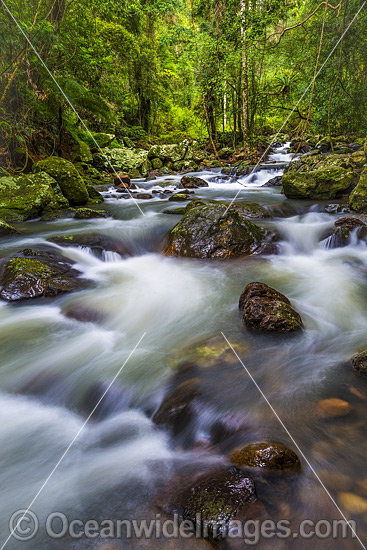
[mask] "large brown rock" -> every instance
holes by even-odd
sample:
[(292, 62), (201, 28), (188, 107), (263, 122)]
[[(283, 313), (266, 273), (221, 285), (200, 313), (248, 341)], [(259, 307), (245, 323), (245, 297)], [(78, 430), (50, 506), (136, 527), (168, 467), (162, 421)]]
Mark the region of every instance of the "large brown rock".
[(298, 456), (290, 449), (280, 443), (268, 442), (261, 442), (259, 443), (252, 443), (236, 449), (230, 454), (230, 460), (237, 466), (259, 468), (271, 471), (278, 470), (299, 470), (301, 466)]
[(179, 223), (175, 226), (167, 236), (163, 251), (168, 256), (181, 256), (201, 258), (226, 258), (270, 252), (274, 251), (275, 234), (254, 224), (239, 213), (235, 207), (228, 208), (228, 206), (220, 203), (216, 204), (200, 204), (192, 204), (186, 211)]
[(302, 330), (303, 324), (301, 317), (292, 307), (287, 297), (264, 283), (254, 282), (247, 285), (240, 297), (239, 304), (240, 311), (242, 311), (242, 321), (245, 327), (249, 329), (259, 331), (282, 332), (292, 332)]

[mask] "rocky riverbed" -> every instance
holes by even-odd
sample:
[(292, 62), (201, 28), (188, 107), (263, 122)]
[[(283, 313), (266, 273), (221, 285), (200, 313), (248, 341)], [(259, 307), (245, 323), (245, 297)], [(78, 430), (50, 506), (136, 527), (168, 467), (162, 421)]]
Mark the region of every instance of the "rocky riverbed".
[[(341, 519), (320, 479), (348, 519), (355, 519), (361, 539), (367, 536), (366, 512), (365, 429), (367, 386), (365, 358), (367, 317), (367, 229), (366, 152), (357, 144), (343, 144), (333, 154), (322, 139), (278, 146), (255, 170), (251, 160), (233, 158), (232, 151), (222, 151), (218, 162), (193, 145), (155, 146), (148, 151), (111, 145), (93, 154), (80, 144), (72, 162), (54, 157), (35, 164), (30, 175), (0, 178), (0, 318), (2, 345), (1, 400), (4, 419), (0, 431), (5, 445), (0, 480), (4, 498), (1, 507), (1, 529), (5, 534), (12, 512), (27, 507), (90, 413), (105, 395), (95, 413), (32, 507), (40, 520), (40, 531), (23, 548), (109, 548), (243, 548), (243, 540), (225, 538), (224, 533), (236, 520), (289, 520), (292, 535), (260, 540), (261, 548), (356, 548), (356, 539), (295, 538), (300, 522)], [(174, 518), (175, 514), (198, 529), (197, 513), (211, 522), (223, 521), (220, 532), (209, 531), (189, 540), (120, 538), (116, 536), (77, 540), (69, 535), (50, 541), (45, 529), (46, 517), (56, 511), (79, 520)], [(109, 384), (143, 335), (143, 339), (106, 396)], [(19, 548), (19, 543), (10, 540), (8, 548)]]

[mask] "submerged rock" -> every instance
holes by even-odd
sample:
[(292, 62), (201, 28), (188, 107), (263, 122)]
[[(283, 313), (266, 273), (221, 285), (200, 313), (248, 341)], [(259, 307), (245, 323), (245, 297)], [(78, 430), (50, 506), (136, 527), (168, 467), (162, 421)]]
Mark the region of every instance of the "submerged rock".
[(53, 178), (58, 184), (65, 198), (69, 201), (70, 205), (81, 205), (87, 203), (89, 199), (89, 195), (87, 189), (83, 180), (79, 173), (72, 163), (60, 157), (50, 157), (34, 164), (32, 170), (36, 174), (44, 172)]
[(249, 329), (259, 331), (282, 332), (292, 332), (302, 330), (303, 324), (301, 317), (293, 308), (288, 298), (279, 292), (263, 283), (258, 282), (254, 282), (247, 285), (240, 297), (239, 304), (240, 311), (242, 312), (242, 321), (245, 327)]
[(85, 286), (86, 281), (78, 278), (80, 273), (71, 267), (70, 263), (61, 257), (45, 253), (41, 253), (31, 250), (24, 250), (22, 256), (14, 257), (7, 260), (1, 270), (1, 286), (0, 297), (5, 300), (10, 301), (15, 301), (43, 296), (48, 297), (53, 297), (61, 293), (77, 290)]
[(352, 366), (354, 370), (355, 370), (360, 374), (364, 376), (367, 376), (367, 349), (366, 349), (354, 355), (351, 359)]
[(153, 422), (158, 425), (172, 428), (174, 435), (178, 435), (183, 430), (187, 427), (193, 416), (193, 406), (195, 401), (199, 394), (199, 389), (195, 381), (189, 380), (188, 381), (181, 383), (175, 390), (167, 395), (153, 417)]
[(209, 185), (206, 181), (201, 178), (197, 177), (189, 176), (183, 176), (181, 180), (181, 185), (185, 188), (193, 188), (208, 187)]
[(229, 208), (223, 204), (193, 204), (191, 208), (187, 209), (182, 219), (171, 231), (167, 237), (163, 252), (168, 256), (181, 256), (201, 258), (227, 258), (273, 251), (275, 238), (274, 234), (256, 225), (245, 218), (233, 207)]
[(298, 470), (302, 467), (299, 458), (293, 451), (282, 444), (271, 442), (262, 442), (249, 444), (234, 450), (229, 457), (231, 462), (240, 467), (248, 467), (259, 468), (271, 471), (278, 470)]
[(317, 404), (316, 409), (316, 413), (319, 418), (327, 419), (330, 418), (346, 416), (350, 413), (352, 409), (351, 405), (347, 402), (343, 400), (336, 398), (331, 398), (320, 400)]
[(348, 492), (340, 492), (338, 495), (338, 499), (341, 506), (343, 510), (350, 514), (356, 514), (364, 516), (367, 512), (367, 502), (365, 498), (355, 494)]
[(221, 537), (232, 520), (243, 516), (246, 512), (257, 499), (254, 481), (245, 473), (236, 469), (229, 470), (219, 470), (202, 475), (189, 487), (178, 496), (177, 501), (183, 519), (192, 521), (197, 529), (204, 528), (204, 521), (211, 525), (212, 530), (207, 533), (202, 532), (202, 536), (216, 539)]

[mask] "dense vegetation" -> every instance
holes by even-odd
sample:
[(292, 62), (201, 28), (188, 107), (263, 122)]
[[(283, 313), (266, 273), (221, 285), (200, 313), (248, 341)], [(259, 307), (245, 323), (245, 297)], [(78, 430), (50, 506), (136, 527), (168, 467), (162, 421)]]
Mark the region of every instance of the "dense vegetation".
[[(367, 65), (366, 7), (362, 9), (344, 37), (340, 38), (361, 7), (360, 0), (340, 0), (339, 4), (300, 0), (75, 0), (8, 0), (0, 6), (0, 98), (1, 158), (10, 170), (26, 153), (34, 160), (54, 152), (62, 154), (71, 133), (86, 139), (85, 127), (77, 115), (94, 131), (109, 131), (141, 141), (175, 142), (185, 137), (207, 139), (213, 148), (218, 144), (250, 146), (257, 135), (274, 132), (283, 126), (288, 131), (312, 131), (326, 134), (365, 133), (367, 93), (366, 85)], [(324, 69), (315, 77), (329, 56)]]

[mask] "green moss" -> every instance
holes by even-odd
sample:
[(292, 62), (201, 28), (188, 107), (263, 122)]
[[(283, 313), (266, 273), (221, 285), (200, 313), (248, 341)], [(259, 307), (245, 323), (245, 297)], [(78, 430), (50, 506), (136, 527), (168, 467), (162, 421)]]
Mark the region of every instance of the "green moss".
[(65, 159), (57, 157), (50, 157), (33, 165), (33, 172), (37, 174), (44, 172), (46, 173), (56, 180), (60, 187), (63, 194), (71, 205), (75, 205), (84, 204), (88, 201), (89, 197), (84, 181), (73, 164)]
[(3, 236), (7, 236), (15, 234), (19, 233), (18, 232), (15, 228), (5, 222), (1, 220), (0, 221), (0, 237)]
[(53, 271), (52, 269), (40, 261), (35, 259), (23, 258), (13, 258), (8, 261), (7, 265), (14, 274), (18, 275), (26, 273), (28, 275), (39, 276), (42, 278), (46, 278), (52, 275)]
[(19, 222), (39, 216), (47, 208), (52, 209), (56, 209), (60, 208), (57, 193), (57, 182), (46, 173), (23, 176), (7, 177), (0, 178), (0, 217), (7, 222)]
[(283, 175), (283, 190), (286, 197), (296, 199), (333, 199), (345, 192), (352, 186), (356, 178), (356, 173), (341, 167), (330, 167), (332, 168), (319, 169), (306, 172), (288, 172)]
[(354, 210), (358, 212), (367, 212), (367, 165), (362, 172), (359, 181), (357, 185), (351, 194), (349, 198), (349, 206)]

